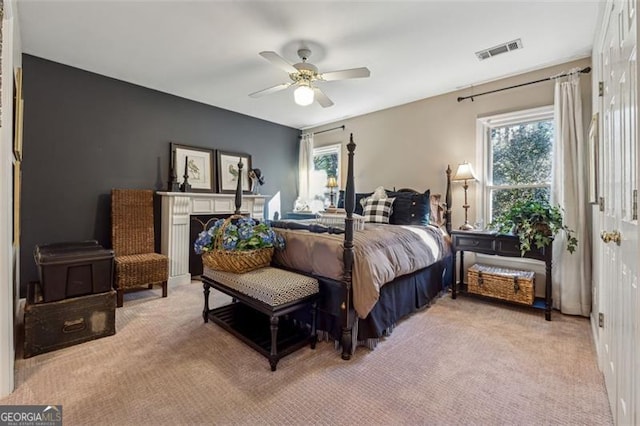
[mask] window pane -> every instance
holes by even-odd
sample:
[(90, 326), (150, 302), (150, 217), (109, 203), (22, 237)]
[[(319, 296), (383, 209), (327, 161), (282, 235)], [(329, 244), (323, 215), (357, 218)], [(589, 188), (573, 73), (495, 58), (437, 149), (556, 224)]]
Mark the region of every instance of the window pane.
[(507, 211), (517, 200), (527, 199), (550, 200), (550, 187), (544, 187), (542, 188), (510, 189), (500, 189), (498, 190), (494, 189), (491, 194), (492, 210), (492, 216), (491, 220), (495, 217)]
[(336, 152), (323, 154), (314, 155), (314, 166), (315, 170), (323, 170), (327, 172), (327, 176), (331, 176), (338, 177), (338, 153)]
[(492, 179), (493, 185), (547, 184), (551, 182), (552, 150), (554, 129), (552, 120), (491, 128), (490, 133), (490, 142), (493, 155), (492, 162)]

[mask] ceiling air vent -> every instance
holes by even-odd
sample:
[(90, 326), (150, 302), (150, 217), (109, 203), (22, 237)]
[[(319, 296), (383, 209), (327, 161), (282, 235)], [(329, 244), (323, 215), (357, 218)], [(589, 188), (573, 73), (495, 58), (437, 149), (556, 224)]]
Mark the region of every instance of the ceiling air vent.
[(500, 54), (519, 49), (523, 47), (521, 39), (517, 39), (512, 41), (501, 44), (488, 49), (482, 50), (475, 53), (479, 60), (484, 60)]

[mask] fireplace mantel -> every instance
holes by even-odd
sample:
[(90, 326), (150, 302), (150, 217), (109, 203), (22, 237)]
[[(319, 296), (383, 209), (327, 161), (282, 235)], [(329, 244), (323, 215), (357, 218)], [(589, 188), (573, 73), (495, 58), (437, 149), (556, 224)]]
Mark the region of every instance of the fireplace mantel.
[[(158, 192), (162, 200), (161, 223), (161, 252), (169, 257), (169, 284), (178, 284), (189, 283), (191, 279), (189, 268), (189, 253), (193, 248), (193, 241), (189, 241), (190, 215), (205, 215), (214, 214), (229, 215), (235, 212), (235, 194), (199, 193), (165, 192)], [(242, 195), (241, 213), (250, 215), (256, 219), (263, 219), (266, 196), (262, 195)]]

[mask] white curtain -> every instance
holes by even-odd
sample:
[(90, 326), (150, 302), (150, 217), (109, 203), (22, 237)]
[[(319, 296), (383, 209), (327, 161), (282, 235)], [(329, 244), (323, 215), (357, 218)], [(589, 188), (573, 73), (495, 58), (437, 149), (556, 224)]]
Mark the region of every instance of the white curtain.
[(551, 193), (551, 202), (564, 208), (564, 223), (577, 232), (578, 244), (576, 251), (572, 254), (566, 250), (567, 239), (563, 232), (556, 235), (553, 247), (553, 306), (567, 314), (589, 316), (591, 308), (591, 282), (590, 229), (587, 213), (590, 207), (588, 203), (587, 166), (585, 140), (582, 119), (582, 109), (580, 83), (580, 75), (576, 69), (570, 72), (568, 77), (556, 80), (554, 105), (556, 130), (555, 134), (553, 174)]
[(305, 133), (301, 135), (299, 150), (299, 159), (298, 198), (294, 207), (294, 210), (306, 210), (311, 200), (311, 195), (310, 188), (312, 181), (312, 173), (314, 169), (313, 162), (313, 133)]

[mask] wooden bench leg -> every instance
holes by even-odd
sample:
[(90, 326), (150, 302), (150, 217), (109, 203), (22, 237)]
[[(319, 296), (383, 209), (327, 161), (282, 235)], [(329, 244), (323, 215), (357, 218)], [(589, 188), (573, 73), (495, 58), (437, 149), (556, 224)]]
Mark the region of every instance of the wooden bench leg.
[(316, 332), (317, 310), (317, 303), (315, 300), (312, 304), (312, 315), (311, 334), (310, 338), (311, 342), (311, 349), (315, 349), (317, 340)]
[(271, 316), (270, 322), (271, 334), (271, 347), (269, 360), (271, 368), (271, 371), (276, 371), (276, 366), (278, 362), (277, 347), (277, 337), (279, 321), (279, 316)]
[[(259, 297), (254, 297), (242, 291), (243, 286), (250, 286), (262, 277), (247, 274), (246, 282), (242, 275), (230, 278), (221, 274), (220, 282), (210, 276), (203, 277), (204, 308), (202, 313), (204, 322), (212, 321), (238, 337), (269, 360), (271, 371), (275, 372), (280, 358), (302, 347), (309, 345), (315, 350), (317, 342), (317, 328), (318, 306), (317, 281), (313, 282), (307, 277), (301, 277), (299, 282), (292, 283), (291, 277), (285, 277), (290, 281), (288, 285), (298, 285), (300, 289), (308, 292), (314, 289), (309, 286), (314, 285), (316, 291), (275, 306)], [(211, 287), (233, 297), (234, 303), (211, 309), (209, 303), (209, 297)], [(278, 295), (280, 290), (280, 281), (273, 277), (269, 269), (265, 268), (269, 272), (264, 288), (270, 291), (269, 295)], [(305, 309), (305, 321), (302, 326), (291, 313)], [(255, 319), (258, 330), (247, 331), (248, 322)], [(308, 322), (308, 308), (312, 308), (310, 328)], [(224, 281), (232, 278), (232, 285), (225, 285)], [(280, 316), (284, 317), (282, 330), (280, 330)], [(269, 329), (262, 321), (269, 318)], [(261, 315), (253, 316), (252, 312), (261, 313)]]
[(162, 284), (162, 297), (166, 298), (168, 293), (168, 285), (167, 281), (164, 281)]
[(208, 312), (209, 314), (209, 303), (210, 285), (205, 281), (203, 281), (204, 304), (204, 307), (202, 315), (205, 323), (208, 323), (209, 319)]

